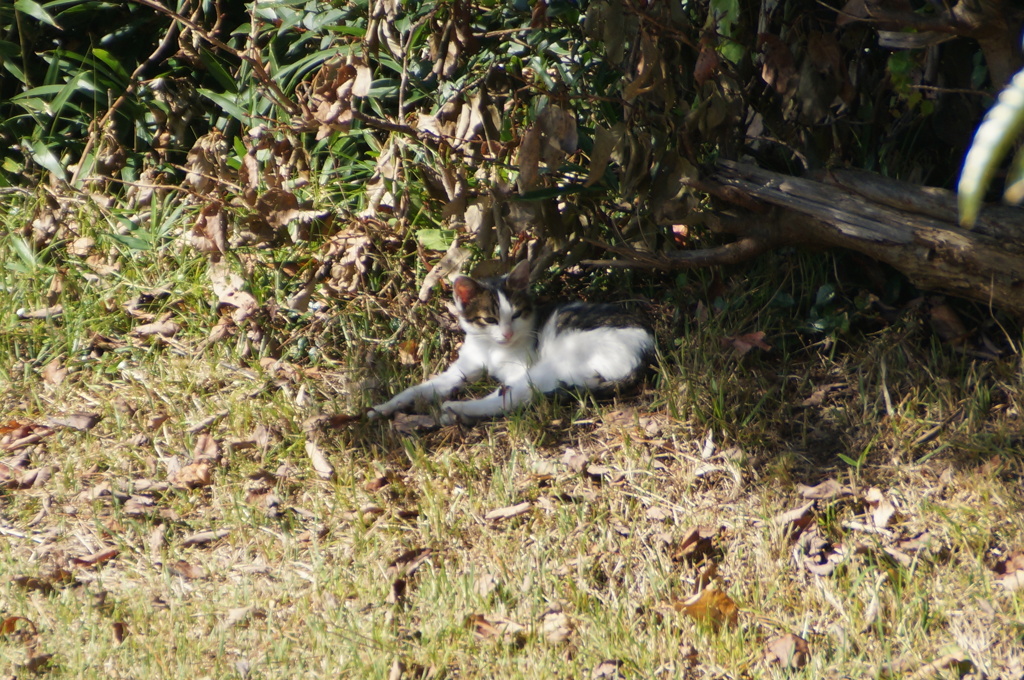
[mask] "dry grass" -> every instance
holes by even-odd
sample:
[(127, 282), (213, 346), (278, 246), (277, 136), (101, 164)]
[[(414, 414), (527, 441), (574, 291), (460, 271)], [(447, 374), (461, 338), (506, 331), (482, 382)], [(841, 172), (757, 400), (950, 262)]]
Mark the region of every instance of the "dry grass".
[[(0, 406), (8, 429), (86, 411), (103, 417), (88, 431), (56, 425), (35, 443), (2, 453), (8, 465), (0, 495), (0, 610), (7, 619), (0, 645), (2, 672), (22, 676), (30, 664), (56, 678), (319, 677), (586, 678), (607, 659), (625, 678), (854, 677), (1024, 677), (1024, 597), (997, 584), (996, 564), (1024, 546), (1021, 440), (1024, 370), (1018, 353), (993, 361), (968, 358), (932, 340), (912, 310), (870, 334), (848, 332), (838, 347), (794, 330), (798, 319), (742, 297), (743, 290), (776, 290), (778, 262), (732, 280), (734, 307), (705, 317), (691, 306), (701, 282), (679, 282), (682, 317), (673, 322), (671, 302), (662, 305), (663, 367), (647, 392), (621, 404), (544, 403), (500, 422), (403, 434), (387, 423), (316, 424), (316, 415), (354, 412), (441, 365), (457, 338), (438, 328), (439, 302), (407, 314), (405, 299), (358, 295), (303, 318), (275, 318), (264, 329), (283, 342), (285, 364), (260, 364), (258, 342), (245, 349), (244, 332), (208, 346), (203, 342), (216, 320), (202, 261), (158, 258), (118, 277), (86, 279), (81, 268), (65, 269), (64, 317), (19, 321), (13, 310), (42, 306), (52, 270), (4, 273)], [(120, 305), (156, 284), (173, 291), (151, 311), (171, 311), (183, 329), (167, 342), (127, 335), (141, 321), (127, 317)], [(789, 632), (805, 638), (811, 651), (805, 667), (785, 670), (765, 659), (765, 643)], [(830, 479), (847, 487), (847, 494), (820, 500), (794, 521), (775, 518), (806, 503), (799, 489)], [(685, 600), (707, 588), (724, 593), (740, 608), (733, 624), (725, 610), (703, 617)], [(775, 349), (738, 357), (720, 338), (760, 329)], [(416, 339), (423, 366), (399, 366), (395, 342)], [(326, 481), (315, 471), (305, 445), (315, 440), (335, 473)], [(208, 463), (210, 483), (190, 484), (180, 467)], [(882, 521), (865, 497), (873, 486), (894, 508)], [(832, 556), (839, 562), (829, 575), (814, 575), (804, 564)], [(228, 532), (200, 545), (184, 545), (185, 538), (204, 531)], [(43, 370), (54, 359), (70, 372), (59, 383)], [(522, 514), (489, 520), (487, 513), (525, 503)], [(25, 471), (47, 467), (47, 480), (21, 485)], [(100, 564), (80, 560), (109, 547), (119, 552)], [(98, 349), (95, 331), (123, 345)], [(261, 301), (280, 295), (268, 285), (254, 292)], [(697, 547), (683, 542), (695, 527), (703, 527)]]

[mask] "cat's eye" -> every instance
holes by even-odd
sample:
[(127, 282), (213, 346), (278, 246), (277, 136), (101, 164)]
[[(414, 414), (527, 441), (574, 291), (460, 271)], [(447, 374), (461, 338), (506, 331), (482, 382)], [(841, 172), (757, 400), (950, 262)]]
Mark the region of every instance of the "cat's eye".
[(511, 318), (514, 320), (520, 318), (522, 315), (523, 311), (522, 310), (518, 310), (513, 313)]
[(492, 316), (482, 317), (481, 321), (485, 324), (490, 325), (495, 325), (498, 323), (498, 319)]

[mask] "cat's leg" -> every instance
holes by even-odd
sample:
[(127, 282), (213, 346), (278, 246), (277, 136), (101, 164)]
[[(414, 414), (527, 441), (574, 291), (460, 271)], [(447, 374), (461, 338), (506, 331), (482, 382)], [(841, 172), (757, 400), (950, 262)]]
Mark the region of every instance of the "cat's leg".
[(442, 404), (442, 425), (457, 422), (469, 423), (479, 419), (491, 417), (506, 413), (531, 402), (535, 393), (551, 393), (561, 385), (558, 369), (547, 362), (541, 362), (531, 367), (527, 372), (503, 385), (490, 394), (480, 399), (460, 401), (449, 401)]
[(475, 381), (481, 377), (483, 370), (479, 367), (457, 362), (444, 372), (424, 382), (403, 391), (388, 401), (372, 407), (366, 415), (370, 418), (387, 417), (416, 405), (417, 402), (432, 401), (438, 401), (449, 396), (455, 390), (467, 382)]

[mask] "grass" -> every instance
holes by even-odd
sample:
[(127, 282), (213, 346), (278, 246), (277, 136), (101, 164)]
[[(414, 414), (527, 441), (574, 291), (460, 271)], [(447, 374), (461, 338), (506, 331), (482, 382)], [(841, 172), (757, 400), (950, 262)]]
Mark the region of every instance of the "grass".
[[(99, 261), (68, 254), (59, 242), (40, 254), (14, 236), (27, 207), (10, 205), (0, 248), (0, 405), (6, 430), (84, 411), (103, 417), (91, 430), (56, 426), (35, 444), (1, 454), (9, 465), (28, 454), (0, 490), (1, 668), (20, 677), (32, 668), (55, 678), (337, 677), (586, 678), (607, 659), (627, 678), (962, 676), (1020, 678), (1024, 672), (1024, 596), (998, 586), (993, 566), (1024, 546), (1021, 442), (1024, 369), (1018, 352), (993, 361), (970, 358), (930, 336), (926, 315), (909, 307), (886, 321), (853, 307), (854, 287), (827, 310), (809, 292), (834, 280), (826, 259), (780, 253), (716, 283), (708, 273), (662, 278), (600, 274), (549, 282), (544, 292), (600, 297), (622, 287), (655, 295), (663, 362), (647, 392), (622, 403), (548, 402), (480, 426), (401, 434), (385, 421), (318, 427), (315, 416), (356, 412), (442, 367), (458, 346), (441, 301), (413, 306), (418, 282), (401, 250), (378, 249), (361, 291), (319, 303), (304, 315), (265, 307), (217, 343), (206, 338), (224, 312), (216, 310), (205, 259), (169, 239), (151, 250), (129, 250), (92, 221)], [(799, 489), (829, 479), (850, 487), (851, 495), (817, 501), (801, 538), (774, 518), (805, 503)], [(298, 285), (280, 264), (247, 277), (248, 290), (263, 304), (283, 302)], [(695, 616), (685, 602), (709, 583), (740, 607), (736, 624)], [(765, 660), (765, 644), (788, 632), (808, 640), (811, 656), (803, 668), (784, 669)], [(183, 329), (169, 339), (130, 334), (150, 318), (132, 317), (123, 306), (146, 291), (167, 290), (138, 306), (155, 319), (168, 312)], [(849, 314), (853, 329), (833, 336), (800, 330), (814, 308), (813, 319)], [(721, 339), (762, 330), (773, 350), (737, 355)], [(175, 483), (178, 468), (197, 461), (212, 465), (212, 483), (194, 488)], [(875, 528), (864, 494), (876, 486), (895, 509), (891, 521)], [(314, 439), (334, 467), (332, 480), (316, 474), (304, 445)], [(815, 576), (802, 565), (806, 558), (843, 553), (831, 576)], [(695, 526), (705, 527), (706, 549), (688, 557), (680, 543)], [(59, 303), (64, 313), (57, 318), (22, 319), (15, 313)], [(24, 470), (49, 466), (50, 478), (18, 489)], [(206, 544), (182, 545), (185, 537), (214, 529), (229, 533)], [(527, 502), (529, 511), (506, 519), (487, 519), (488, 512)], [(413, 339), (420, 361), (402, 365), (396, 345)], [(75, 563), (105, 548), (120, 552), (100, 564)], [(1017, 326), (994, 338), (1017, 349), (1022, 336)], [(68, 372), (59, 384), (43, 370), (53, 361)], [(246, 263), (272, 262), (274, 253), (253, 251)], [(927, 549), (907, 543), (925, 533)], [(96, 274), (98, 261), (119, 269)], [(795, 304), (775, 305), (783, 291)]]

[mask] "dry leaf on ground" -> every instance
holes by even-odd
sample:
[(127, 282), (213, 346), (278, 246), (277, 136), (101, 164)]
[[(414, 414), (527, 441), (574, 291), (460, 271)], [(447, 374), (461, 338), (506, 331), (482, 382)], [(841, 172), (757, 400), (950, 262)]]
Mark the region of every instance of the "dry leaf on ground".
[(425, 415), (397, 413), (393, 416), (392, 427), (397, 433), (410, 435), (421, 431), (433, 429), (437, 427), (437, 422), (433, 417)]
[(308, 439), (305, 444), (305, 449), (307, 454), (310, 458), (315, 472), (324, 480), (331, 480), (334, 476), (334, 468), (326, 458), (322, 451), (316, 442)]
[(387, 573), (392, 576), (412, 576), (424, 562), (431, 556), (433, 551), (429, 548), (413, 548), (402, 553), (387, 566)]
[(738, 607), (728, 595), (714, 587), (709, 587), (684, 601), (677, 601), (672, 604), (673, 608), (698, 621), (706, 623), (716, 630), (724, 623), (734, 627), (738, 622)]
[(620, 660), (611, 659), (602, 661), (593, 669), (590, 676), (590, 680), (625, 680), (625, 676), (620, 672), (624, 662)]
[(726, 336), (721, 339), (723, 347), (732, 347), (739, 356), (743, 356), (756, 347), (764, 351), (769, 351), (773, 348), (764, 341), (765, 333), (761, 331), (735, 336)]
[(198, 565), (194, 565), (183, 560), (179, 560), (168, 565), (168, 569), (173, 573), (184, 578), (191, 579), (201, 579), (206, 577), (206, 573), (204, 569)]
[(766, 645), (766, 652), (765, 656), (768, 663), (777, 664), (785, 668), (801, 668), (806, 665), (810, 657), (810, 651), (808, 643), (798, 635), (788, 633), (770, 640)]
[(854, 492), (852, 488), (846, 485), (842, 485), (836, 479), (829, 479), (814, 486), (798, 485), (797, 489), (801, 497), (807, 500), (827, 500), (852, 496)]
[(672, 552), (671, 558), (676, 561), (698, 562), (711, 555), (714, 548), (714, 536), (721, 532), (719, 528), (704, 526), (698, 526), (689, 530)]
[(530, 502), (524, 502), (513, 506), (492, 510), (485, 514), (484, 518), (491, 521), (509, 519), (529, 512), (533, 504)]
[(223, 530), (212, 530), (197, 532), (184, 537), (179, 543), (179, 547), (204, 546), (216, 541), (229, 535), (231, 531), (222, 529)]
[(66, 427), (82, 431), (87, 431), (91, 429), (101, 420), (102, 416), (94, 413), (76, 413), (65, 416), (47, 418), (47, 422), (50, 426), (57, 427)]
[(567, 641), (574, 631), (574, 627), (568, 616), (564, 612), (557, 608), (553, 608), (545, 612), (541, 617), (541, 631), (545, 639), (549, 642), (555, 644), (561, 643)]
[(1015, 551), (1010, 557), (997, 563), (994, 570), (997, 575), (996, 582), (1008, 591), (1013, 592), (1024, 588), (1024, 551)]
[(192, 463), (181, 468), (170, 476), (170, 481), (177, 486), (189, 489), (193, 489), (212, 485), (212, 467), (207, 463)]
[(871, 518), (874, 526), (880, 528), (885, 528), (897, 510), (879, 488), (875, 487), (870, 487), (863, 498), (871, 509)]
[(489, 615), (471, 614), (467, 619), (467, 627), (471, 628), (479, 639), (495, 639), (519, 645), (525, 643), (525, 627), (514, 621), (499, 615)]
[(813, 506), (814, 508), (814, 500), (801, 506), (775, 516), (772, 521), (776, 525), (782, 527), (791, 531), (791, 536), (795, 536), (799, 534), (813, 523), (814, 519)]
[(71, 564), (76, 567), (91, 567), (105, 562), (115, 557), (120, 554), (120, 550), (116, 548), (107, 548), (81, 558), (71, 558)]

